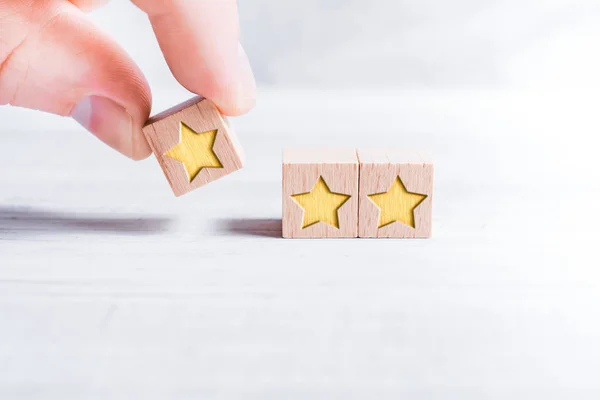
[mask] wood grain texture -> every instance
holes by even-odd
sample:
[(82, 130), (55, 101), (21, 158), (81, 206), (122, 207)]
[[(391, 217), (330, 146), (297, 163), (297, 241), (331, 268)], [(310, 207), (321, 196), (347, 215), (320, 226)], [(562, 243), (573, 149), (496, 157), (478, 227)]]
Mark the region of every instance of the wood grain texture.
[[(282, 232), (284, 238), (329, 238), (358, 237), (358, 161), (355, 150), (349, 149), (326, 150), (322, 149), (293, 149), (283, 151), (282, 188), (283, 201)], [(335, 194), (349, 196), (337, 210), (337, 220), (339, 228), (324, 222), (318, 222), (304, 228), (306, 212), (298, 201), (292, 197), (316, 190), (319, 182), (325, 182), (329, 190)]]
[[(485, 90), (454, 91), (338, 92), (262, 88), (259, 106), (249, 116), (234, 120), (252, 160), (248, 168), (181, 198), (174, 198), (156, 161), (136, 163), (105, 147), (69, 119), (16, 107), (0, 107), (0, 144), (5, 151), (0, 164), (0, 400), (207, 399), (374, 400), (502, 400), (507, 399), (600, 400), (600, 318), (600, 253), (596, 250), (600, 237), (600, 175), (594, 146), (576, 146), (565, 152), (566, 144), (588, 143), (600, 129), (596, 103), (558, 90), (539, 94)], [(434, 240), (281, 240), (281, 148), (295, 143), (337, 147), (342, 139), (346, 143), (384, 143), (388, 146), (425, 148), (435, 154)], [(154, 97), (178, 99), (159, 88)], [(559, 177), (569, 188), (556, 190)]]
[[(154, 117), (149, 120), (143, 131), (175, 195), (180, 196), (190, 191), (231, 173), (243, 167), (244, 161), (243, 150), (233, 130), (212, 102), (201, 97), (197, 97), (181, 104)], [(223, 168), (203, 168), (191, 181), (183, 163), (165, 155), (181, 141), (181, 126), (182, 122), (197, 133), (218, 130), (212, 149)]]
[[(382, 238), (427, 238), (431, 236), (432, 230), (433, 170), (433, 164), (430, 159), (414, 151), (382, 149), (359, 149), (357, 152), (360, 165), (359, 192), (359, 237)], [(428, 196), (419, 202), (413, 210), (414, 228), (410, 224), (397, 221), (381, 226), (385, 222), (380, 219), (382, 211), (370, 196), (389, 192), (399, 177), (407, 192)], [(399, 203), (397, 207), (403, 207)]]

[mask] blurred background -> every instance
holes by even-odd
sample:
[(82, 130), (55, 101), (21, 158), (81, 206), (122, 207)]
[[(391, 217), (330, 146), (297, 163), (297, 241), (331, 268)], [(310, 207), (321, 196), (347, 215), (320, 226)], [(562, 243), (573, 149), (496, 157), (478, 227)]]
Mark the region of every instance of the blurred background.
[[(595, 171), (593, 147), (580, 145), (597, 132), (598, 124), (593, 116), (600, 105), (597, 94), (600, 90), (600, 2), (595, 0), (411, 0), (309, 0), (299, 1), (241, 0), (239, 5), (243, 44), (252, 63), (259, 87), (257, 106), (249, 115), (236, 119), (242, 136), (254, 138), (248, 150), (254, 177), (273, 170), (271, 164), (278, 162), (279, 148), (293, 146), (337, 146), (343, 138), (355, 136), (347, 144), (351, 146), (385, 145), (429, 149), (443, 166), (448, 180), (459, 179), (465, 184), (484, 185), (495, 179), (513, 183), (538, 182), (558, 176), (589, 183), (590, 179), (563, 167), (567, 164)], [(119, 41), (142, 68), (153, 90), (153, 114), (191, 96), (171, 76), (145, 15), (126, 0), (112, 2), (91, 14), (92, 18)], [(273, 156), (252, 160), (253, 145), (262, 146), (266, 140)], [(375, 129), (373, 120), (388, 120), (392, 115), (393, 122)], [(467, 173), (466, 159), (479, 166)], [(519, 163), (507, 163), (507, 152)], [(369, 136), (358, 134), (369, 129)], [(277, 180), (276, 172), (267, 176)], [(556, 163), (559, 152), (562, 165)]]
[[(239, 4), (243, 44), (252, 62), (258, 81), (264, 85), (282, 86), (355, 87), (374, 86), (410, 88), (519, 87), (531, 88), (600, 86), (600, 57), (598, 49), (600, 37), (600, 2), (593, 0), (460, 0), (449, 1), (429, 0), (305, 0), (301, 1), (241, 0)], [(171, 84), (165, 71), (165, 64), (160, 55), (145, 16), (127, 1), (117, 0), (92, 14), (95, 21), (118, 39), (140, 64), (154, 89)]]

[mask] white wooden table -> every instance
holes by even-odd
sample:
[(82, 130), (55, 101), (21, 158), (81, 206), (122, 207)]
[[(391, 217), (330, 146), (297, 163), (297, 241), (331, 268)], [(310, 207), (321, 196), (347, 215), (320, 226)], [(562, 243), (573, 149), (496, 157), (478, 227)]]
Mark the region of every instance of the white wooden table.
[[(178, 199), (174, 198), (154, 158), (135, 164), (104, 147), (70, 120), (10, 108), (0, 110), (0, 399), (532, 399), (597, 399), (600, 395), (600, 264), (598, 255), (600, 218), (600, 169), (597, 164), (598, 98), (586, 93), (458, 92), (323, 92), (263, 91), (256, 111), (233, 122), (249, 156), (246, 169)], [(437, 157), (433, 240), (280, 240), (280, 152), (284, 146), (407, 146), (427, 150)], [(161, 108), (177, 100), (166, 93), (157, 97)]]

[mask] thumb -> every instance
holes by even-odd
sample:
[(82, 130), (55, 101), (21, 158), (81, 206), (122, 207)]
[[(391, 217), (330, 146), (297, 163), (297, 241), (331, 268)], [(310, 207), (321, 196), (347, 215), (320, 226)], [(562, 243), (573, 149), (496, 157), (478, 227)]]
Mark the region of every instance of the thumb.
[[(67, 1), (43, 2), (44, 6), (30, 6), (28, 2), (12, 2), (10, 6), (0, 3), (0, 29), (3, 39), (0, 43), (0, 103), (30, 108), (72, 117), (101, 140), (125, 155), (135, 159), (146, 158), (151, 152), (142, 132), (142, 128), (149, 115), (151, 103), (150, 89), (142, 73), (122, 48), (94, 26), (79, 9)], [(11, 10), (1, 10), (9, 6)]]

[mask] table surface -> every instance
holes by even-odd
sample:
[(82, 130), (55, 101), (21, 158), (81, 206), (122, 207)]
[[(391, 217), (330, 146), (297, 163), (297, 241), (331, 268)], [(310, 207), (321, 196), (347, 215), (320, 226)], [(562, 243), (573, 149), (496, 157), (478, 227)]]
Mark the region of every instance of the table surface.
[[(5, 107), (0, 109), (0, 283), (0, 399), (165, 399), (229, 398), (274, 399), (483, 399), (597, 399), (600, 394), (600, 282), (598, 246), (600, 170), (597, 166), (598, 100), (594, 94), (481, 91), (320, 91), (264, 90), (255, 111), (233, 121), (249, 158), (246, 168), (183, 197), (174, 199), (155, 159), (134, 163), (117, 155), (68, 119)], [(335, 240), (281, 240), (281, 148), (330, 146), (418, 148), (435, 156), (434, 237), (428, 240), (343, 239)], [(167, 107), (175, 96), (164, 95), (157, 106)]]

